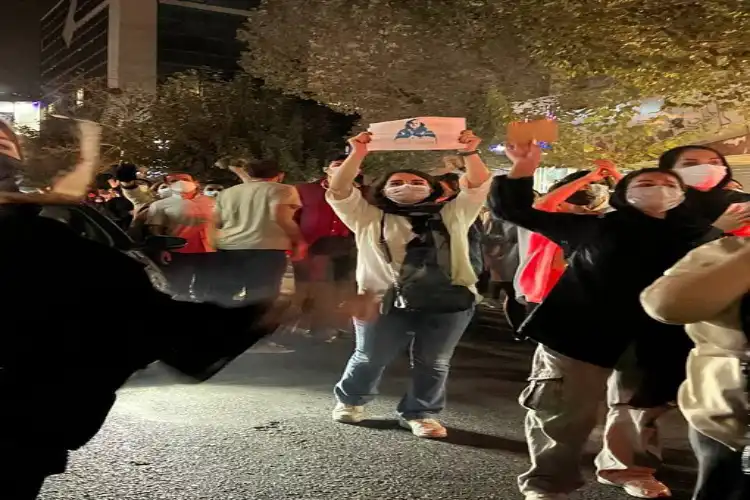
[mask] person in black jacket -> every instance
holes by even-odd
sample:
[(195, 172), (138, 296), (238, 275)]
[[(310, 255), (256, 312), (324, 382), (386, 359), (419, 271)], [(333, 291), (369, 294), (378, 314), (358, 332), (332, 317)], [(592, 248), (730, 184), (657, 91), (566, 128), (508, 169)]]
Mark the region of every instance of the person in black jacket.
[[(597, 420), (597, 412), (606, 394), (606, 383), (615, 365), (629, 347), (635, 345), (639, 365), (645, 370), (649, 393), (640, 395), (639, 405), (658, 406), (674, 399), (678, 385), (684, 378), (684, 363), (690, 347), (681, 328), (659, 323), (648, 317), (639, 303), (639, 293), (694, 247), (750, 221), (749, 212), (727, 212), (712, 225), (696, 222), (692, 213), (682, 203), (685, 197), (685, 186), (676, 173), (646, 169), (626, 175), (617, 185), (610, 201), (615, 211), (599, 216), (541, 212), (533, 208), (533, 176), (541, 157), (537, 145), (511, 147), (507, 153), (515, 164), (510, 175), (496, 178), (490, 197), (493, 215), (545, 236), (562, 247), (568, 266), (557, 285), (523, 325), (520, 332), (539, 344), (533, 360), (530, 383), (518, 400), (527, 410), (526, 433), (532, 460), (532, 468), (519, 478), (519, 487), (529, 500), (562, 499), (583, 484), (579, 464), (584, 445)], [(611, 481), (598, 476), (600, 482), (624, 488), (628, 492), (646, 498), (670, 496), (669, 490), (650, 474)]]

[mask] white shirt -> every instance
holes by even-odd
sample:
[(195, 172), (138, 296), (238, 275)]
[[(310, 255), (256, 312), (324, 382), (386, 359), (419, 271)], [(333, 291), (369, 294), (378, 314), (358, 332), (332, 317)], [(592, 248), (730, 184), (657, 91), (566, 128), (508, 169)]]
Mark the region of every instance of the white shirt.
[(221, 224), (216, 239), (216, 247), (223, 250), (287, 250), (291, 248), (291, 240), (285, 231), (276, 221), (276, 212), (278, 205), (301, 206), (298, 192), (293, 186), (267, 181), (255, 181), (237, 185), (222, 191), (216, 199), (215, 211)]
[[(336, 214), (354, 233), (358, 251), (356, 277), (360, 293), (370, 292), (381, 296), (393, 283), (392, 274), (380, 245), (380, 228), (383, 211), (367, 202), (358, 189), (353, 189), (348, 198), (339, 200), (334, 199), (330, 191), (326, 194), (326, 199)], [(488, 195), (491, 184), (489, 180), (481, 186), (470, 189), (463, 186), (456, 198), (445, 204), (440, 213), (451, 240), (451, 272), (453, 285), (466, 286), (476, 293), (475, 285), (478, 279), (472, 267), (469, 252), (468, 232), (470, 228), (479, 215)], [(414, 237), (408, 218), (392, 214), (386, 214), (384, 235), (393, 256), (395, 271), (399, 272), (405, 256), (407, 243)]]
[(209, 252), (213, 250), (209, 242), (209, 229), (212, 223), (214, 204), (213, 198), (198, 194), (193, 199), (186, 199), (179, 195), (175, 195), (153, 202), (148, 208), (146, 224), (151, 225), (165, 227), (169, 235), (186, 239), (188, 244), (182, 249), (176, 251), (179, 253), (196, 253)]

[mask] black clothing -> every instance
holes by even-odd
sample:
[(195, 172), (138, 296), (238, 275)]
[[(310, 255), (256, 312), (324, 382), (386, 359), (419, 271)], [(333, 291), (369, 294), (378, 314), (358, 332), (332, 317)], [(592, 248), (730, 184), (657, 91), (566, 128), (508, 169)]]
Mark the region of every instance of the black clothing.
[(742, 467), (742, 451), (735, 451), (690, 427), (689, 432), (690, 442), (698, 460), (698, 477), (693, 500), (745, 500), (750, 497), (750, 475), (743, 474)]
[(510, 222), (493, 217), (485, 224), (484, 231), (484, 247), (490, 261), (489, 266), (499, 274), (503, 282), (513, 282), (520, 264), (520, 260), (518, 242), (518, 226)]
[[(267, 309), (266, 304), (227, 310), (218, 306), (174, 301), (153, 288), (140, 263), (115, 250), (84, 239), (62, 223), (46, 218), (15, 211), (6, 204), (0, 212), (0, 231), (6, 243), (0, 247), (4, 294), (3, 333), (0, 337), (0, 438), (4, 453), (31, 477), (64, 472), (68, 452), (84, 445), (98, 432), (115, 400), (115, 392), (134, 372), (160, 360), (198, 380), (206, 380), (275, 327), (258, 325), (258, 319)], [(168, 326), (144, 320), (142, 311), (149, 311), (169, 320)], [(109, 321), (91, 320), (108, 314)]]
[(628, 346), (634, 342), (645, 363), (657, 363), (656, 369), (664, 370), (662, 377), (665, 381), (669, 356), (674, 353), (678, 380), (684, 379), (684, 360), (692, 345), (684, 334), (682, 327), (662, 324), (648, 317), (639, 302), (640, 293), (694, 247), (720, 235), (707, 226), (695, 227), (675, 216), (673, 221), (649, 217), (623, 202), (628, 177), (619, 183), (611, 202), (619, 210), (599, 216), (543, 212), (533, 208), (533, 178), (510, 179), (505, 176), (495, 178), (490, 198), (494, 215), (541, 234), (558, 244), (563, 250), (569, 265), (556, 285), (545, 300), (524, 323), (520, 330), (524, 335), (564, 355), (599, 366), (613, 368)]
[(134, 205), (126, 198), (122, 196), (116, 196), (104, 203), (105, 206), (110, 215), (110, 217), (123, 231), (127, 231), (131, 224), (133, 219), (132, 211), (134, 210)]
[(212, 262), (211, 269), (211, 279), (213, 286), (209, 288), (209, 292), (220, 304), (230, 306), (237, 303), (275, 300), (279, 296), (283, 278), (287, 270), (287, 258), (285, 250), (220, 250), (217, 252), (205, 254)]

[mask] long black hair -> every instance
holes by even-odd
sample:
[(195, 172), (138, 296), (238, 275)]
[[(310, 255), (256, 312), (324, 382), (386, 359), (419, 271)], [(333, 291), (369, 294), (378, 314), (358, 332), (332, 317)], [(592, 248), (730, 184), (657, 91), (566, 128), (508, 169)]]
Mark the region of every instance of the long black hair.
[(707, 146), (697, 145), (686, 145), (673, 148), (665, 152), (659, 157), (657, 169), (664, 171), (669, 171), (674, 170), (676, 164), (679, 158), (686, 152), (692, 150), (702, 150), (712, 152), (722, 161), (723, 165), (727, 168), (727, 172), (725, 176), (713, 189), (723, 189), (729, 183), (732, 178), (731, 168), (725, 156), (715, 149)]

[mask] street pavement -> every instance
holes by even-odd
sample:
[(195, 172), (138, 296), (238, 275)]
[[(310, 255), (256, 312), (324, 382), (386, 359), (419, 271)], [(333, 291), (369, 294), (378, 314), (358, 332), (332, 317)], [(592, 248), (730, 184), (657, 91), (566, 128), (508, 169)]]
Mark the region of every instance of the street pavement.
[[(185, 386), (157, 365), (136, 375), (120, 393), (118, 402), (101, 433), (86, 447), (74, 453), (69, 473), (48, 480), (41, 496), (42, 500), (277, 500), (386, 499), (403, 500), (518, 499), (514, 478), (529, 465), (522, 431), (523, 411), (515, 402), (528, 371), (531, 346), (511, 340), (507, 330), (475, 324), (454, 359), (449, 388), (449, 406), (441, 417), (451, 433), (445, 442), (420, 440), (398, 426), (392, 413), (407, 383), (407, 355), (389, 369), (381, 387), (381, 396), (367, 409), (372, 419), (361, 426), (338, 425), (329, 419), (333, 402), (331, 391), (351, 351), (351, 340), (342, 339), (329, 344), (280, 338), (297, 349), (292, 353), (275, 355), (250, 350), (210, 382)], [(685, 439), (685, 425), (678, 414), (672, 414), (665, 421), (666, 463), (660, 477), (676, 490), (676, 499), (688, 499), (694, 476), (694, 460)], [(591, 483), (572, 499), (604, 500), (629, 498), (617, 489)], [(591, 454), (583, 462), (588, 479), (592, 479)], [(590, 453), (596, 452), (598, 431), (591, 438)]]

